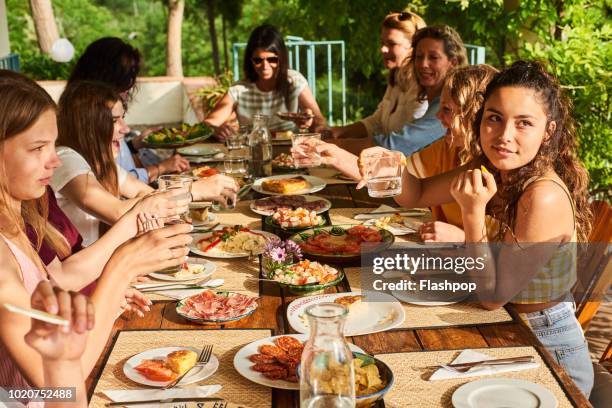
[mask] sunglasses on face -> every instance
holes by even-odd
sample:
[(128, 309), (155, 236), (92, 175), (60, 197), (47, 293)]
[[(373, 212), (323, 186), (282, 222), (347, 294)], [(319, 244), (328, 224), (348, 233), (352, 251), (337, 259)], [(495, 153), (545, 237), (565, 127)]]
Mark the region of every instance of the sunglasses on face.
[(257, 66), (261, 65), (265, 61), (267, 61), (270, 65), (274, 64), (278, 64), (279, 60), (279, 57), (275, 56), (271, 56), (273, 57), (267, 57), (263, 58), (259, 57), (253, 57), (252, 60), (253, 64)]

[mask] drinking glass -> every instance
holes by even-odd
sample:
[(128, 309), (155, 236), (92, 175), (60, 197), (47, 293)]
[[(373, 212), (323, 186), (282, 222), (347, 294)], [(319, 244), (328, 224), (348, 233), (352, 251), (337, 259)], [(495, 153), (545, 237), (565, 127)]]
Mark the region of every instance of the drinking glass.
[(230, 153), (224, 161), (224, 170), (226, 174), (233, 175), (243, 175), (247, 173), (247, 159), (243, 156), (234, 155)]
[(321, 139), (321, 133), (298, 133), (292, 135), (292, 153), (296, 167), (304, 168), (309, 167), (316, 167), (321, 165), (321, 158), (320, 153), (316, 151), (315, 146), (316, 141)]
[[(179, 195), (172, 197), (172, 200), (178, 201), (181, 200), (187, 200), (191, 201), (191, 187), (194, 179), (190, 176), (180, 175), (163, 175), (158, 178), (159, 191), (168, 191), (176, 189), (181, 189), (183, 188), (187, 190), (185, 194)], [(184, 213), (164, 219), (164, 224), (174, 224), (187, 222), (185, 218), (189, 211), (185, 211)]]
[[(181, 194), (171, 198), (175, 201), (186, 200), (191, 201), (191, 188), (193, 181), (192, 177), (181, 175), (163, 175), (158, 178), (158, 183), (159, 191), (169, 191), (175, 189), (186, 189), (185, 194)], [(188, 218), (189, 210), (187, 210), (181, 214), (178, 214), (174, 216), (164, 218), (164, 224), (168, 225), (184, 223), (191, 223), (191, 219)], [(158, 272), (169, 274), (177, 273), (182, 269), (182, 264), (177, 266), (167, 268)]]
[(311, 305), (306, 310), (306, 315), (311, 329), (309, 338), (305, 345), (301, 360), (300, 371), (300, 408), (344, 408), (355, 407), (355, 391), (353, 357), (344, 337), (343, 330), (348, 310), (340, 304), (328, 302)]
[(241, 149), (245, 147), (250, 130), (249, 126), (240, 126), (238, 130), (230, 135), (226, 140), (226, 144), (228, 151), (236, 150)]
[(365, 170), (365, 176), (367, 183), (368, 193), (370, 197), (391, 197), (401, 194), (402, 188), (402, 181), (401, 153), (398, 154), (370, 156), (364, 164)]

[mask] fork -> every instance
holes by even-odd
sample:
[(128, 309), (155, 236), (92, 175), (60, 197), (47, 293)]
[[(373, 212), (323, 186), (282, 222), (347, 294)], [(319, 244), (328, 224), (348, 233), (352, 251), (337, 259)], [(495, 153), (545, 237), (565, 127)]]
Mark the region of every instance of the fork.
[(175, 387), (193, 368), (203, 366), (209, 362), (212, 355), (213, 345), (205, 345), (203, 348), (195, 365), (178, 377), (173, 381), (162, 388), (163, 389), (169, 389)]

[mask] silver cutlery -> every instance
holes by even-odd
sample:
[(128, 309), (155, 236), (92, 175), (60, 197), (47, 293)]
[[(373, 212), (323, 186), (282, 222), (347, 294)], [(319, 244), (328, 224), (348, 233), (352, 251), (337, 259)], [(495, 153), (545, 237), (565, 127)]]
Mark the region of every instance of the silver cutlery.
[(178, 377), (173, 381), (162, 388), (162, 389), (166, 390), (174, 387), (189, 373), (196, 367), (201, 367), (209, 362), (212, 355), (213, 345), (205, 345), (203, 348), (195, 365)]
[(371, 212), (367, 213), (358, 213), (354, 215), (354, 219), (364, 220), (371, 219), (381, 218), (381, 216), (398, 214), (402, 216), (415, 217), (420, 217), (426, 215), (426, 212), (417, 210), (403, 211), (400, 210), (396, 211)]
[(204, 228), (200, 228), (194, 227), (194, 229), (190, 232), (193, 233), (202, 233), (213, 232), (215, 228), (217, 228), (220, 224), (219, 222), (209, 227)]
[(519, 356), (521, 357), (516, 357), (499, 359), (487, 360), (472, 362), (465, 363), (451, 364), (432, 366), (428, 368), (444, 368), (450, 371), (460, 373), (464, 373), (475, 367), (486, 366), (510, 365), (517, 363), (531, 363), (535, 361), (534, 356)]
[(214, 403), (213, 408), (227, 408), (228, 402), (226, 401), (217, 401), (219, 402), (215, 402), (215, 405)]
[[(114, 406), (124, 406), (146, 404), (160, 404), (165, 403), (188, 402), (215, 402), (215, 404), (222, 402), (227, 403), (227, 402), (219, 398), (201, 397), (195, 397), (193, 398), (173, 398), (153, 400), (127, 401), (119, 401), (106, 403), (105, 406), (109, 407)], [(215, 405), (212, 406), (215, 407)]]
[(209, 280), (204, 283), (180, 284), (181, 283), (171, 284), (162, 284), (155, 286), (147, 287), (139, 289), (138, 290), (143, 293), (155, 292), (159, 291), (178, 290), (192, 289), (209, 288), (215, 288), (223, 285), (225, 280), (220, 278), (216, 279)]

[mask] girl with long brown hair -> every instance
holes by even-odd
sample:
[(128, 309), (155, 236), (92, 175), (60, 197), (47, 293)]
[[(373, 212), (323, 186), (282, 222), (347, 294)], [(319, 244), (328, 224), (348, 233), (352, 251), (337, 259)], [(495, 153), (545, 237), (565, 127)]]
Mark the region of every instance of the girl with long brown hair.
[[(117, 165), (115, 159), (119, 152), (119, 142), (130, 129), (124, 121), (125, 110), (122, 101), (114, 89), (105, 83), (86, 81), (77, 81), (68, 85), (60, 99), (58, 110), (58, 154), (63, 164), (55, 173), (51, 181), (51, 185), (56, 194), (60, 206), (76, 226), (83, 237), (83, 242), (86, 247), (99, 238), (99, 221), (112, 225), (144, 196), (153, 193), (153, 189)], [(238, 184), (229, 176), (217, 175), (194, 183), (192, 189), (194, 200), (212, 199), (222, 201), (236, 193)]]
[[(482, 153), (474, 152), (474, 160), (453, 171), (427, 179), (418, 179), (404, 171), (402, 193), (395, 200), (405, 207), (438, 205), (455, 201), (460, 206), (466, 242), (469, 249), (486, 260), (483, 272), (469, 275), (478, 285), (477, 294), (483, 308), (496, 309), (510, 302), (538, 338), (564, 368), (587, 397), (593, 385), (593, 370), (582, 329), (576, 318), (570, 291), (577, 279), (576, 262), (576, 243), (586, 241), (590, 228), (590, 212), (587, 200), (588, 175), (577, 156), (577, 140), (570, 102), (556, 79), (540, 63), (519, 61), (495, 76), (486, 89), (483, 103), (474, 123), (475, 139)], [(499, 252), (494, 255), (486, 229), (486, 215), (499, 220), (499, 227), (493, 240)], [(361, 163), (366, 166), (376, 154), (396, 154), (379, 148), (373, 148), (362, 152)]]
[[(0, 303), (8, 303), (23, 307), (29, 307), (30, 296), (40, 281), (53, 279), (35, 252), (25, 233), (25, 224), (32, 225), (41, 239), (49, 239), (47, 231), (55, 228), (46, 222), (45, 206), (35, 202), (43, 197), (54, 171), (60, 164), (55, 149), (57, 134), (55, 104), (42, 88), (32, 81), (22, 76), (4, 79), (0, 74), (0, 172), (0, 264), (2, 268), (0, 275)], [(150, 272), (183, 263), (187, 250), (174, 248), (183, 247), (192, 240), (186, 233), (190, 230), (189, 226), (176, 225), (144, 234), (123, 244), (114, 251), (102, 270), (92, 301), (96, 306), (96, 325), (88, 339), (81, 363), (84, 376), (89, 374), (105, 344), (115, 319), (124, 301), (124, 294), (131, 281)], [(0, 385), (12, 387), (42, 386), (44, 382), (41, 358), (23, 340), (30, 327), (30, 319), (7, 312), (3, 307), (0, 311)], [(53, 239), (61, 240), (61, 234), (57, 233)]]

